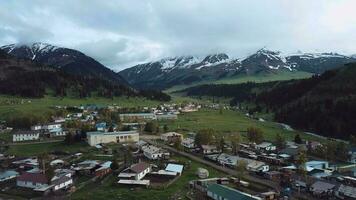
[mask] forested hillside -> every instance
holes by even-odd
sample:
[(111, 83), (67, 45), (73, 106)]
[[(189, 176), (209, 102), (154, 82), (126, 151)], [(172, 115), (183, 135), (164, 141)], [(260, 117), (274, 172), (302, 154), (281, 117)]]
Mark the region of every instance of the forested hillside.
[(317, 133), (326, 136), (346, 139), (351, 135), (356, 133), (356, 119), (354, 116), (356, 112), (356, 63), (353, 63), (336, 70), (327, 71), (321, 75), (316, 75), (309, 79), (271, 82), (267, 83), (250, 83), (230, 85), (206, 85), (189, 88), (183, 91), (188, 95), (197, 97), (202, 96), (233, 97), (230, 104), (235, 105), (242, 102), (252, 102), (257, 105), (266, 107), (274, 112), (276, 121), (289, 124), (296, 128), (303, 130)]
[(61, 97), (66, 96), (80, 98), (89, 97), (93, 95), (103, 97), (111, 98), (115, 96), (143, 96), (152, 99), (165, 101), (170, 100), (169, 96), (163, 93), (155, 91), (144, 91), (136, 90), (126, 85), (111, 81), (90, 76), (84, 76), (69, 74), (61, 69), (57, 69), (26, 59), (19, 59), (9, 55), (0, 50), (0, 94), (23, 96), (24, 97), (34, 97), (38, 98), (43, 97), (46, 95), (52, 95)]

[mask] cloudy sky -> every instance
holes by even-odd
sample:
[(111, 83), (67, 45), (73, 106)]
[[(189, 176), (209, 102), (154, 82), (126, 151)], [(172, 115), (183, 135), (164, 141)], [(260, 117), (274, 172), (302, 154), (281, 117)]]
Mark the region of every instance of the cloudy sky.
[(0, 45), (15, 43), (45, 42), (61, 46), (78, 49), (100, 61), (105, 65), (117, 71), (135, 64), (150, 61), (169, 56), (188, 55), (196, 55), (200, 56), (212, 53), (225, 52), (234, 57), (243, 57), (263, 47), (284, 52), (295, 52), (299, 50), (306, 52), (321, 51), (356, 54), (356, 0), (224, 0), (104, 0), (62, 0), (58, 1), (38, 0), (29, 1), (25, 0), (0, 0)]

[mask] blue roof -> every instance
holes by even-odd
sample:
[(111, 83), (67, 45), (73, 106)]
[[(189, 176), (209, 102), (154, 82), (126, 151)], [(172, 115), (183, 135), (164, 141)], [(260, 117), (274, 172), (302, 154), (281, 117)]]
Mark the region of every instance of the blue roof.
[(100, 122), (102, 123), (97, 123), (96, 126), (96, 128), (106, 128), (106, 122)]
[(176, 172), (181, 174), (183, 170), (183, 165), (173, 164), (168, 164), (165, 170), (167, 171)]
[(18, 176), (19, 174), (19, 173), (13, 170), (6, 170), (8, 171), (1, 172), (0, 175), (0, 179), (8, 178), (9, 177), (14, 176)]

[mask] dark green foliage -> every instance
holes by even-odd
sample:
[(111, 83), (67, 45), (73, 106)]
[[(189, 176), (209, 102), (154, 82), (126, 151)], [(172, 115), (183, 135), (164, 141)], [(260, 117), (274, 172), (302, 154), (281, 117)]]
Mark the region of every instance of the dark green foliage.
[(145, 127), (145, 131), (147, 132), (154, 133), (158, 133), (159, 131), (159, 126), (157, 122), (153, 121), (149, 122), (148, 121)]
[(262, 143), (264, 139), (262, 130), (258, 128), (253, 127), (249, 127), (247, 130), (247, 137), (250, 142), (255, 142), (257, 144)]
[(195, 143), (197, 146), (206, 145), (214, 143), (214, 130), (210, 129), (205, 129), (201, 130), (196, 134), (195, 139)]
[(294, 142), (298, 144), (302, 144), (303, 142), (299, 134), (297, 134), (294, 139)]

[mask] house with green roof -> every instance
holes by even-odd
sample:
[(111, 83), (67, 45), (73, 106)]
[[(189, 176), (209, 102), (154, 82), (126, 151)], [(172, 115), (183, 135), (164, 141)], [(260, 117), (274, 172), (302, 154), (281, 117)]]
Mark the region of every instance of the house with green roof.
[(217, 184), (212, 184), (208, 186), (207, 191), (207, 195), (210, 199), (219, 200), (263, 200), (259, 197), (257, 197), (240, 191), (223, 185)]

